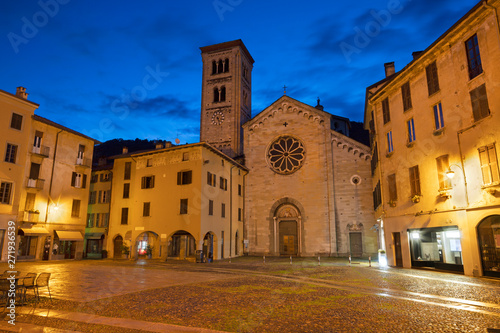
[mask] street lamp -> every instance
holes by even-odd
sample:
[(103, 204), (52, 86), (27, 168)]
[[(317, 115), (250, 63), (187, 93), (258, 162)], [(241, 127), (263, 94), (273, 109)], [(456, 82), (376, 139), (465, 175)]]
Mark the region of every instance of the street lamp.
[(448, 169), (445, 174), (446, 174), (446, 175), (449, 179), (453, 179), (455, 175), (455, 173), (452, 169), (451, 171), (451, 166), (455, 166), (459, 168), (463, 171), (463, 170), (460, 166), (456, 164), (451, 164), (453, 165), (450, 165)]
[(463, 167), (458, 166), (460, 165), (455, 164), (451, 164), (448, 169), (445, 173), (447, 177), (451, 180), (455, 176), (455, 172), (452, 170), (451, 169), (452, 166), (456, 166), (457, 167), (462, 171), (464, 179), (465, 193), (465, 197), (467, 205), (467, 207), (469, 206), (469, 202), (467, 185), (467, 181), (465, 172)]

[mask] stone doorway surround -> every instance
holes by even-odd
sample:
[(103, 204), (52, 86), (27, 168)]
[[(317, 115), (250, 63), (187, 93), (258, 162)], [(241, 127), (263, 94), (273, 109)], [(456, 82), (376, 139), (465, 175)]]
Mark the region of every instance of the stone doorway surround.
[(273, 247), (272, 252), (276, 255), (282, 255), (281, 242), (282, 236), (281, 238), (280, 231), (281, 231), (280, 224), (281, 222), (286, 223), (292, 222), (296, 223), (296, 233), (292, 236), (296, 236), (297, 241), (293, 243), (298, 247), (293, 251), (295, 255), (300, 256), (302, 251), (302, 218), (299, 209), (294, 205), (290, 203), (284, 203), (275, 210), (273, 218), (273, 228), (272, 232), (273, 238)]

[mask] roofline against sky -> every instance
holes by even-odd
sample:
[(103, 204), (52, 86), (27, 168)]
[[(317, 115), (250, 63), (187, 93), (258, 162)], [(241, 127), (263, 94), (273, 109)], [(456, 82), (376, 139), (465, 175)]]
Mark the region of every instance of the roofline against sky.
[(200, 46), (200, 50), (203, 52), (201, 53), (206, 53), (215, 51), (219, 51), (224, 49), (228, 49), (237, 46), (241, 47), (247, 57), (248, 57), (252, 64), (255, 62), (248, 50), (241, 39), (237, 39), (239, 40), (235, 40), (207, 46), (201, 47)]

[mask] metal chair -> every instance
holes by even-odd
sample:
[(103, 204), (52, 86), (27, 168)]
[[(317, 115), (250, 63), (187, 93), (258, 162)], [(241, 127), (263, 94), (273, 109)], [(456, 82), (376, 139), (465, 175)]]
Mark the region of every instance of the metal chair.
[(52, 273), (40, 273), (36, 280), (35, 286), (36, 294), (38, 300), (40, 299), (39, 294), (39, 288), (45, 287), (48, 289), (50, 300), (52, 301), (49, 285), (49, 281), (51, 274)]
[(10, 282), (6, 279), (2, 279), (4, 278), (0, 279), (0, 300), (5, 300), (4, 305), (4, 311), (7, 306), (8, 306), (9, 300), (8, 294), (10, 289)]
[(26, 300), (27, 290), (32, 289), (34, 293), (34, 297), (36, 298), (36, 287), (35, 282), (37, 275), (37, 273), (28, 273), (27, 272), (26, 277), (23, 278), (22, 283), (23, 284), (19, 286), (22, 288), (22, 298), (23, 304)]

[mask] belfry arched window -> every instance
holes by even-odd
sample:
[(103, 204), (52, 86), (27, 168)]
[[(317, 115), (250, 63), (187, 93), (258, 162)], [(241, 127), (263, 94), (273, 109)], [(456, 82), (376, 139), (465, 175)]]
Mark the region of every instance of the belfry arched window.
[(221, 102), (226, 100), (226, 88), (224, 85), (222, 88), (221, 86), (220, 95), (220, 100)]
[(224, 67), (224, 71), (225, 73), (229, 72), (229, 60), (227, 57), (225, 60)]
[(223, 61), (220, 59), (218, 63), (218, 73), (223, 73)]
[(215, 87), (213, 90), (213, 96), (214, 94), (213, 102), (219, 102), (220, 100), (219, 91), (218, 87)]
[(216, 74), (217, 72), (217, 63), (214, 59), (214, 61), (212, 61), (212, 75)]

